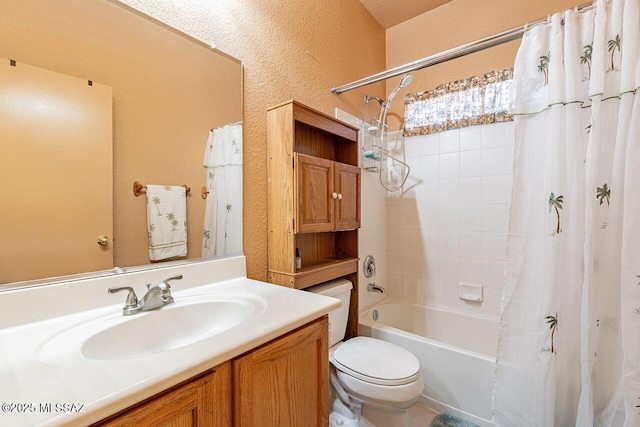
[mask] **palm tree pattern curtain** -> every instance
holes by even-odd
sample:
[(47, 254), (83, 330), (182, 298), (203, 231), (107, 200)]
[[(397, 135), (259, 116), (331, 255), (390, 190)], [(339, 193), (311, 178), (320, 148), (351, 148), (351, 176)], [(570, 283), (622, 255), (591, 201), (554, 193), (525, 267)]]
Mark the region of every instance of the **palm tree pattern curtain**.
[(513, 68), (486, 73), (482, 78), (478, 76), (456, 81), (441, 85), (432, 90), (405, 96), (405, 116), (404, 135), (409, 136), (432, 133), (480, 124), (486, 124), (513, 120), (513, 116), (509, 113), (511, 101), (511, 88), (513, 76)]
[(204, 164), (207, 169), (207, 194), (203, 238), (202, 257), (230, 255), (239, 255), (243, 253), (243, 208), (242, 199), (243, 195), (242, 164), (242, 124), (233, 124), (211, 130), (206, 146)]
[(516, 59), (514, 78), (516, 149), (505, 280), (493, 402), (493, 420), (499, 426), (608, 426), (613, 425), (640, 426), (640, 93), (639, 31), (640, 21), (640, 0), (597, 0), (594, 8), (582, 13), (572, 10), (553, 15), (547, 24), (532, 27), (526, 32)]

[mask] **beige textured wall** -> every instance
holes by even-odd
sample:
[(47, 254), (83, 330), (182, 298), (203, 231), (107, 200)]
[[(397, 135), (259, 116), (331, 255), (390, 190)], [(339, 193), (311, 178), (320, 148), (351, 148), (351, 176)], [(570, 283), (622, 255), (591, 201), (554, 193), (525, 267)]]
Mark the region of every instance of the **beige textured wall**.
[[(330, 87), (346, 83), (383, 70), (385, 65), (385, 32), (358, 0), (309, 0), (305, 1), (277, 0), (235, 0), (208, 2), (197, 0), (180, 0), (179, 5), (173, 0), (122, 0), (128, 4), (207, 43), (215, 43), (217, 48), (240, 59), (244, 68), (244, 247), (249, 278), (267, 280), (266, 108), (292, 98), (333, 116), (336, 106), (359, 117), (362, 113), (364, 95), (377, 87), (352, 91), (339, 96), (330, 93)], [(382, 92), (384, 84), (378, 83), (377, 90)]]
[[(386, 33), (387, 56), (386, 61), (387, 69), (410, 62), (489, 36), (544, 18), (551, 14), (585, 3), (580, 0), (454, 0), (420, 16), (388, 29)], [(397, 128), (401, 126), (399, 119), (403, 117), (404, 109), (402, 98), (406, 93), (423, 91), (434, 88), (440, 84), (485, 73), (497, 69), (513, 66), (520, 41), (515, 41), (422, 70), (413, 72), (413, 83), (399, 93), (392, 108), (393, 116), (390, 122), (391, 128)], [(400, 77), (387, 80), (387, 91), (391, 91), (399, 81)]]

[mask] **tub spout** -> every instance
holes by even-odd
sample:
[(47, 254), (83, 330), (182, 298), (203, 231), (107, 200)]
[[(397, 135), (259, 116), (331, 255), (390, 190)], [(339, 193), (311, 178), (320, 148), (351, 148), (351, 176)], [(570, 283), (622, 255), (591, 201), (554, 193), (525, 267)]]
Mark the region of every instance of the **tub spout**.
[(378, 292), (383, 294), (385, 293), (385, 289), (383, 287), (379, 286), (374, 283), (369, 283), (367, 288), (369, 292)]

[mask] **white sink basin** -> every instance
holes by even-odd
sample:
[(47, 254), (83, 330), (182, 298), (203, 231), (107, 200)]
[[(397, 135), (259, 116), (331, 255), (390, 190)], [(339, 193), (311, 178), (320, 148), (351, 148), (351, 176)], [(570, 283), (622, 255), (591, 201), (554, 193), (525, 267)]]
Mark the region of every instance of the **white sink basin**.
[(53, 337), (45, 343), (40, 352), (40, 359), (45, 362), (60, 365), (95, 360), (118, 360), (152, 356), (193, 344), (240, 326), (251, 318), (263, 312), (266, 306), (264, 299), (253, 294), (239, 293), (212, 293), (183, 297), (175, 296), (176, 302), (159, 309), (124, 317), (120, 311), (100, 316), (73, 327)]

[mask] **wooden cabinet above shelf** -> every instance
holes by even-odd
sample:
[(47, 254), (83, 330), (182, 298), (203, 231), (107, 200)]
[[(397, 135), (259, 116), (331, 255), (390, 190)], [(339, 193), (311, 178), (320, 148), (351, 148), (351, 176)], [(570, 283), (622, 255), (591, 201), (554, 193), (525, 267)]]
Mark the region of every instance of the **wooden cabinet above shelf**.
[[(268, 279), (271, 283), (300, 289), (341, 277), (348, 278), (353, 284), (350, 312), (357, 313), (358, 267), (358, 229), (360, 225), (361, 170), (358, 166), (358, 129), (329, 116), (294, 101), (290, 101), (268, 109), (267, 115), (268, 181)], [(348, 332), (349, 337), (357, 332), (357, 315), (352, 315), (349, 321)], [(301, 254), (302, 268), (295, 270), (296, 249)]]

